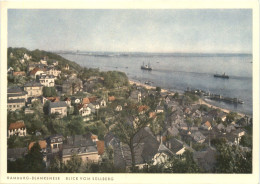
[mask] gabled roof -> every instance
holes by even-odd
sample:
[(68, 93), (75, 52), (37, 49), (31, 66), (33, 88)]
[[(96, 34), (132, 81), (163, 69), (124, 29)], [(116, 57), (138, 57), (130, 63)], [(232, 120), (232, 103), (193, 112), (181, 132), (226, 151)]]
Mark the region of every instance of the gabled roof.
[(203, 124), (209, 128), (211, 127), (211, 125), (209, 121), (207, 121)]
[(59, 102), (60, 101), (60, 97), (46, 97), (49, 101), (54, 102)]
[(18, 122), (12, 123), (10, 124), (8, 130), (18, 129), (21, 128), (25, 128), (25, 125), (23, 121), (16, 121)]
[(146, 111), (150, 108), (149, 107), (145, 105), (142, 105), (138, 107), (138, 112), (141, 112)]
[(176, 153), (181, 150), (184, 146), (184, 144), (182, 142), (175, 138), (173, 138), (169, 140), (170, 148), (174, 153)]

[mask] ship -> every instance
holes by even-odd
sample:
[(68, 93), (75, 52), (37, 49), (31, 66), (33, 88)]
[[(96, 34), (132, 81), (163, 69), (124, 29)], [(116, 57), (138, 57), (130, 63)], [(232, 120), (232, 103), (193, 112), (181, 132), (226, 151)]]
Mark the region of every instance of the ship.
[(219, 75), (221, 74), (215, 74), (214, 77), (220, 78), (229, 79), (229, 76), (224, 73), (225, 74)]
[(151, 71), (152, 69), (151, 65), (150, 67), (150, 62), (148, 65), (144, 65), (144, 62), (143, 65), (141, 67), (142, 70), (147, 70)]

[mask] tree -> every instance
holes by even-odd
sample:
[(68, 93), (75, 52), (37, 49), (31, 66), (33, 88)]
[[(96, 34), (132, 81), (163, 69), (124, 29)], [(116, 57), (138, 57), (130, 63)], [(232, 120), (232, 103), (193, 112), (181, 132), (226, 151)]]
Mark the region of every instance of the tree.
[(57, 96), (57, 93), (55, 87), (45, 87), (47, 86), (43, 87), (43, 96), (48, 97), (53, 97)]
[(31, 148), (28, 153), (25, 157), (25, 171), (31, 173), (39, 173), (43, 172), (45, 167), (44, 168), (43, 158), (43, 154), (42, 154), (40, 146), (38, 142), (36, 142)]
[(157, 92), (161, 92), (161, 88), (160, 87), (156, 87), (156, 90)]
[[(135, 104), (128, 104), (128, 105), (121, 113), (118, 117), (118, 119), (115, 126), (114, 127), (113, 131), (115, 135), (119, 138), (121, 142), (125, 144), (129, 147), (131, 156), (131, 161), (132, 171), (135, 172), (135, 167), (136, 163), (135, 156), (135, 148), (137, 148), (142, 140), (145, 138), (141, 136), (136, 136), (139, 132), (142, 129), (149, 124), (151, 120), (148, 118), (148, 114), (149, 113), (140, 115), (138, 112), (137, 107)], [(133, 139), (136, 138), (135, 140)]]
[(197, 164), (193, 159), (193, 153), (188, 150), (186, 150), (183, 155), (179, 156), (174, 156), (171, 158), (170, 159), (168, 163), (166, 163), (170, 166), (168, 168), (169, 172), (174, 173), (196, 173), (201, 172), (201, 170)]
[(51, 159), (50, 168), (49, 166), (49, 171), (52, 173), (58, 173), (62, 172), (62, 164), (60, 160), (56, 155), (52, 161)]
[(231, 146), (222, 141), (220, 141), (220, 142), (216, 144), (216, 146), (218, 153), (216, 160), (217, 160), (216, 167), (216, 172), (219, 173), (252, 173), (252, 151), (246, 152), (242, 151), (239, 146), (235, 145)]
[(78, 156), (74, 154), (71, 158), (71, 159), (67, 161), (67, 162), (64, 166), (64, 172), (75, 173), (81, 172), (80, 171), (80, 170), (82, 163), (82, 159)]
[(232, 123), (235, 119), (237, 117), (237, 113), (235, 112), (231, 112), (227, 114), (226, 117), (226, 122), (228, 123)]

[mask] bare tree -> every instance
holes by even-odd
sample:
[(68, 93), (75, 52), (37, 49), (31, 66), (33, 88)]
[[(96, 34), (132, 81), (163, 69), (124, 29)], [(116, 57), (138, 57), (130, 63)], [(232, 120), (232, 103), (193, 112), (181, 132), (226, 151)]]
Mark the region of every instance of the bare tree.
[(132, 104), (128, 104), (128, 106), (121, 112), (120, 116), (118, 116), (116, 123), (113, 130), (114, 134), (118, 137), (120, 141), (128, 146), (130, 150), (132, 171), (134, 172), (135, 171), (136, 159), (136, 150), (135, 150), (140, 144), (145, 137), (141, 131), (140, 130), (147, 126), (150, 122), (151, 120), (148, 115), (148, 112), (144, 113), (145, 114), (140, 114), (136, 105)]

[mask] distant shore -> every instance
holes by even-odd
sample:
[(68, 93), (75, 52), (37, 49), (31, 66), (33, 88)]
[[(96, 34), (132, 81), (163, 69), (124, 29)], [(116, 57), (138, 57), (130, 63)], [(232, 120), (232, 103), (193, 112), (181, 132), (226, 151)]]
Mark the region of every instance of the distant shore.
[[(201, 98), (200, 98), (198, 102), (197, 103), (197, 104), (201, 104), (206, 105), (211, 108), (215, 109), (219, 109), (224, 112), (226, 113), (230, 113), (232, 111), (230, 110), (216, 106), (211, 104), (207, 102)], [(136, 81), (135, 81), (131, 79), (129, 79), (129, 83), (132, 85), (135, 84), (135, 85), (143, 87), (147, 89), (156, 89), (156, 87), (154, 86), (149, 85)], [(174, 92), (172, 92), (166, 89), (161, 89), (162, 92), (168, 92), (172, 95), (174, 95)], [(238, 115), (242, 117), (246, 115), (245, 113), (236, 112)]]

